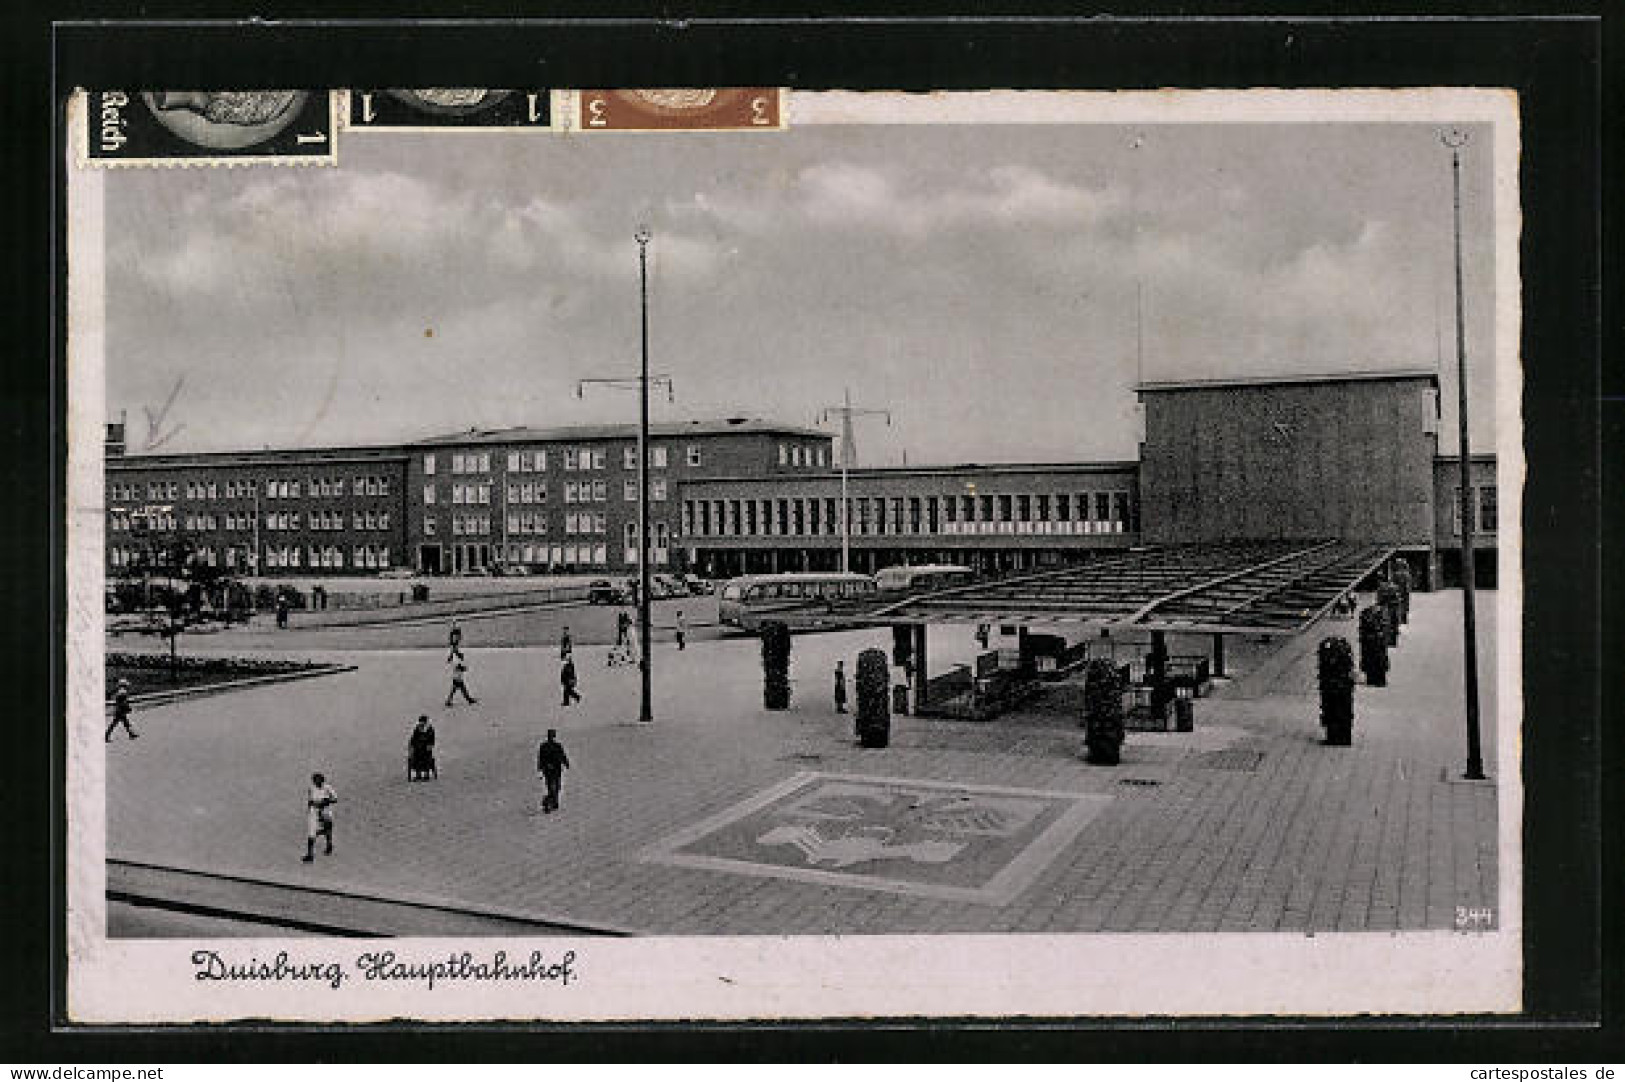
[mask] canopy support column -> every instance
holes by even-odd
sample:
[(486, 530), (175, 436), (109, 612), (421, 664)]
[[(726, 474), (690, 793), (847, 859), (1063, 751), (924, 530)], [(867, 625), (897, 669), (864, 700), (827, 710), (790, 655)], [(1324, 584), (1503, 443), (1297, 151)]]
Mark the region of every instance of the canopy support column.
[(1214, 632), (1212, 636), (1212, 648), (1211, 675), (1215, 677), (1226, 677), (1225, 639), (1223, 633)]

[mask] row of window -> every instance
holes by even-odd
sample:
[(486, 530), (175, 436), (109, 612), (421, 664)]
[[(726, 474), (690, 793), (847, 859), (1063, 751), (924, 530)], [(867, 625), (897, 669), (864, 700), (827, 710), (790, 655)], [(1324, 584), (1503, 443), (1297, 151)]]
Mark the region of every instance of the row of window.
[[(563, 567), (608, 567), (609, 548), (606, 544), (560, 545), (549, 545), (530, 543), (512, 543), (507, 546), (506, 558), (509, 563)], [(669, 549), (659, 548), (651, 553), (651, 564), (664, 566), (670, 562)], [(629, 565), (636, 564), (637, 558), (636, 547), (628, 547), (625, 552), (625, 562)]]
[(544, 535), (548, 533), (547, 515), (543, 512), (524, 512), (507, 515), (507, 530), (508, 534), (525, 535)]
[(826, 449), (822, 446), (787, 445), (781, 443), (778, 447), (778, 457), (780, 466), (810, 467), (815, 466), (823, 468), (826, 464)]
[[(342, 478), (322, 479), (309, 479), (308, 486), (298, 480), (270, 480), (266, 482), (265, 494), (267, 499), (292, 499), (307, 495), (311, 497), (336, 497), (345, 495), (346, 483)], [(350, 484), (351, 495), (360, 496), (388, 496), (390, 487), (389, 477), (356, 477)]]
[[(356, 545), (350, 550), (348, 564), (344, 549), (334, 545), (308, 546), (278, 544), (265, 546), (263, 559), (266, 566), (274, 568), (332, 568), (381, 569), (390, 567), (390, 548), (383, 545)], [(213, 567), (252, 568), (251, 554), (245, 547), (229, 546), (219, 549), (212, 546), (202, 546), (191, 551), (191, 560), (195, 565)], [(153, 563), (153, 555), (145, 549), (111, 545), (108, 550), (110, 564), (115, 568), (126, 569), (147, 566)]]
[[(483, 514), (471, 515), (458, 514), (452, 516), (452, 534), (457, 535), (482, 535), (491, 533), (491, 516)], [(425, 533), (432, 533), (434, 530), (427, 528), (427, 522)]]
[(565, 522), (565, 533), (572, 534), (606, 533), (607, 529), (606, 515), (601, 512), (583, 512), (567, 514)]
[[(307, 564), (305, 547), (297, 545), (267, 545), (264, 552), (264, 566), (271, 568), (298, 568), (304, 566), (315, 568), (342, 568), (346, 566), (344, 550), (337, 546), (309, 546)], [(348, 566), (354, 569), (385, 569), (391, 567), (389, 546), (380, 545), (356, 545), (352, 549)]]
[[(603, 470), (608, 467), (609, 449), (604, 447), (580, 446), (563, 448), (562, 465), (565, 471)], [(455, 452), (450, 455), (450, 472), (454, 474), (489, 474), (492, 470), (492, 455), (487, 452)], [(509, 473), (545, 472), (548, 460), (546, 450), (510, 451), (506, 453), (506, 468)], [(668, 447), (656, 445), (649, 448), (649, 464), (652, 469), (663, 469), (668, 467)], [(703, 462), (703, 450), (698, 444), (685, 447), (685, 461), (689, 467), (700, 467)], [(623, 447), (621, 459), (623, 469), (634, 470), (638, 467), (636, 447)], [(422, 461), (424, 475), (434, 476), (438, 468), (438, 454), (424, 453)], [(809, 448), (805, 450), (806, 465), (813, 464), (813, 450)], [(801, 464), (802, 449), (798, 447), (796, 453), (797, 464)], [(788, 460), (786, 450), (781, 447), (781, 459)], [(818, 452), (819, 465), (823, 465), (823, 451)]]
[[(1498, 504), (1497, 489), (1492, 486), (1473, 486), (1473, 499), (1468, 506), (1468, 521), (1473, 530), (1489, 533), (1498, 531)], [(1462, 518), (1461, 493), (1459, 487), (1453, 491), (1452, 519), (1453, 533), (1459, 537), (1462, 530)]]
[[(311, 511), (307, 517), (297, 511), (287, 512), (273, 512), (265, 514), (265, 525), (268, 530), (284, 531), (305, 528), (312, 530), (341, 530), (345, 528), (345, 515), (341, 512)], [(351, 528), (358, 530), (386, 530), (390, 528), (390, 512), (354, 511), (351, 518)], [(251, 525), (251, 518), (243, 515), (242, 520)], [(302, 521), (308, 524), (302, 527)]]
[[(1104, 491), (1078, 494), (933, 496), (927, 497), (850, 497), (845, 503), (851, 534), (929, 534), (996, 531), (975, 529), (979, 525), (1011, 524), (1010, 532), (1131, 532), (1138, 529), (1137, 508), (1127, 491)], [(839, 501), (836, 497), (726, 500), (684, 500), (682, 529), (686, 535), (736, 536), (836, 535), (842, 531)], [(1047, 528), (1059, 523), (1095, 525), (1106, 529)], [(1040, 524), (1045, 527), (1025, 531), (1015, 527)]]

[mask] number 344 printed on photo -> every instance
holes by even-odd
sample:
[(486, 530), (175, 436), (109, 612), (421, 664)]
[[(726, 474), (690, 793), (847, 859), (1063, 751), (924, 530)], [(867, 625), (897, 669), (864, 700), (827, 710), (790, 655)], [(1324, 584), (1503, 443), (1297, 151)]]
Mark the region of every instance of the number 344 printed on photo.
[(1454, 928), (1458, 931), (1485, 931), (1495, 927), (1495, 911), (1493, 907), (1483, 906), (1456, 906), (1454, 912)]

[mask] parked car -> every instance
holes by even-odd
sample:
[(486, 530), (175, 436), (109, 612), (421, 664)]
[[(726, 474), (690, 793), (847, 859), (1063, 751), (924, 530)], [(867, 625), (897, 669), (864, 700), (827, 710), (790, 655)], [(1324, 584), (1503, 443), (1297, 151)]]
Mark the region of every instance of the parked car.
[(613, 605), (626, 604), (628, 597), (627, 592), (615, 586), (607, 580), (593, 580), (588, 587), (588, 601), (592, 604), (606, 604)]
[(681, 580), (674, 576), (665, 574), (653, 574), (651, 578), (652, 598), (657, 599), (665, 599), (689, 596), (688, 588)]
[(493, 569), (497, 575), (504, 577), (528, 577), (530, 574), (528, 567), (521, 565), (500, 565)]
[(408, 568), (392, 568), (379, 572), (378, 577), (382, 579), (398, 580), (415, 578), (416, 572)]
[(693, 574), (683, 575), (682, 580), (689, 594), (697, 596), (709, 595), (715, 593), (715, 585), (709, 581)]
[(491, 571), (485, 567), (474, 567), (468, 569), (463, 572), (464, 575), (470, 577), (491, 577)]

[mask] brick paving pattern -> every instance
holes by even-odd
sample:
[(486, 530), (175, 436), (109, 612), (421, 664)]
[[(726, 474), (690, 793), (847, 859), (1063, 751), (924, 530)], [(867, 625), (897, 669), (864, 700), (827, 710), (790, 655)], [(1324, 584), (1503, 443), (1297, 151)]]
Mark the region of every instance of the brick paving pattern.
[[(896, 718), (890, 749), (860, 750), (828, 699), (834, 660), (890, 640), (886, 629), (796, 637), (793, 654), (796, 699), (787, 713), (764, 712), (756, 641), (723, 637), (657, 653), (655, 724), (636, 726), (636, 670), (607, 668), (601, 645), (577, 649), (584, 704), (559, 708), (556, 648), (470, 649), (469, 683), (479, 705), (442, 708), (448, 682), (443, 648), (319, 653), (359, 666), (344, 675), (175, 703), (138, 716), (143, 741), (108, 745), (108, 855), (158, 865), (665, 934), (1174, 931), (1377, 931), (1452, 927), (1456, 907), (1493, 907), (1497, 894), (1495, 788), (1451, 781), (1462, 765), (1459, 594), (1416, 595), (1387, 689), (1357, 689), (1354, 748), (1320, 746), (1312, 651), (1320, 633), (1353, 633), (1334, 621), (1270, 657), (1259, 644), (1235, 643), (1230, 658), (1259, 660), (1253, 672), (1198, 703), (1196, 733), (1130, 734), (1119, 768), (1085, 765), (1078, 728), (1038, 710), (985, 723)], [(805, 771), (1052, 791), (1110, 798), (1022, 892), (1003, 905), (961, 901), (684, 867), (639, 858), (654, 843)], [(311, 771), (323, 770), (339, 792), (336, 854), (303, 865), (303, 793)], [(541, 815), (534, 749), (545, 728), (557, 727), (571, 757), (560, 814)], [(409, 784), (405, 774), (406, 733), (419, 713), (429, 713), (439, 731), (439, 781)], [(932, 669), (973, 648), (933, 629)], [(1493, 660), (1493, 605), (1480, 606), (1481, 658)], [(1485, 719), (1494, 717), (1494, 673), (1482, 677)]]

